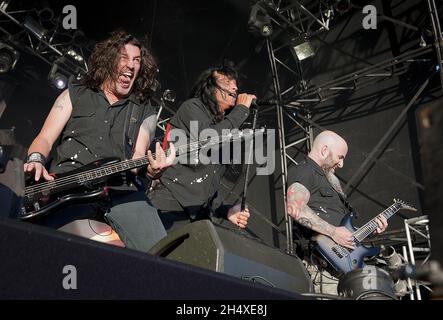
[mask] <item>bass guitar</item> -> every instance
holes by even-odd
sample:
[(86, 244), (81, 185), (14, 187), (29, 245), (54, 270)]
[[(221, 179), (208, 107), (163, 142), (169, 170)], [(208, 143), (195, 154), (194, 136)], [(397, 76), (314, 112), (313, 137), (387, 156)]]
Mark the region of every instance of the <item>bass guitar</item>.
[[(107, 195), (107, 188), (106, 183), (110, 178), (126, 171), (148, 165), (149, 161), (147, 156), (141, 158), (121, 161), (116, 158), (111, 158), (99, 160), (75, 170), (55, 176), (53, 181), (38, 182), (25, 187), (25, 189), (20, 216), (20, 220), (26, 220), (46, 214), (52, 211), (62, 205), (72, 202), (90, 202), (96, 199)], [(225, 143), (230, 143), (243, 140), (253, 136), (252, 130), (234, 130), (230, 134), (217, 136), (195, 142), (177, 147), (176, 152), (177, 157), (196, 152), (204, 148), (208, 148)]]

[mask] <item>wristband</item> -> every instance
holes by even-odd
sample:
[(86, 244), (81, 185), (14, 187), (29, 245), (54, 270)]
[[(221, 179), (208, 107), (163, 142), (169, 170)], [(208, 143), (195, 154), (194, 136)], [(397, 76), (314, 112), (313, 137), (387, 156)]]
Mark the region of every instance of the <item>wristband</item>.
[(35, 162), (42, 163), (40, 164), (44, 165), (46, 161), (46, 157), (42, 154), (38, 152), (34, 152), (29, 155), (28, 155), (27, 159), (27, 163)]

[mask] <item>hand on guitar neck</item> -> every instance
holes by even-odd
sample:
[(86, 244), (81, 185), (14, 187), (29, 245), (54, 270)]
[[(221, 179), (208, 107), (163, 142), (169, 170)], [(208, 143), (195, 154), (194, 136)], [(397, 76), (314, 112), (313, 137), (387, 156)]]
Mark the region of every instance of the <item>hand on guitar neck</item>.
[[(147, 174), (150, 178), (155, 179), (160, 177), (164, 171), (166, 169), (174, 163), (176, 156), (176, 151), (174, 145), (169, 141), (169, 149), (163, 151), (163, 149), (158, 141), (156, 144), (155, 154), (150, 150), (148, 150), (147, 155), (148, 162), (147, 170)], [(142, 157), (145, 155), (141, 154), (134, 153), (133, 159), (137, 159)]]
[[(354, 236), (352, 232), (342, 225), (341, 227), (334, 227), (332, 234), (329, 235), (336, 243), (344, 247), (351, 249), (355, 249), (356, 244)], [(378, 215), (375, 220), (378, 225), (377, 229), (373, 233), (373, 235), (379, 234), (383, 232), (387, 229), (388, 225), (387, 219), (383, 215)]]

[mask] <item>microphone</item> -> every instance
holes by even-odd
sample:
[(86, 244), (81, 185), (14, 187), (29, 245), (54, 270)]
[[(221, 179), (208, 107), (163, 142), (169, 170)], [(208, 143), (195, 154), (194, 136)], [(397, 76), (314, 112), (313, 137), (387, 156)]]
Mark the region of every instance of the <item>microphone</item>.
[(253, 99), (251, 105), (254, 106), (265, 106), (274, 105), (278, 104), (278, 101), (275, 99)]

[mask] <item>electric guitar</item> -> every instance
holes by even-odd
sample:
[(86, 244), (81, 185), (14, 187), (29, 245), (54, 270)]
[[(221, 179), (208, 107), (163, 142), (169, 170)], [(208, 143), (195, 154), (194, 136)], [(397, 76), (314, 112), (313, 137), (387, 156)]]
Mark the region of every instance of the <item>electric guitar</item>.
[[(53, 181), (38, 182), (25, 187), (23, 201), (19, 219), (26, 220), (46, 214), (52, 211), (62, 205), (71, 202), (91, 202), (98, 198), (107, 196), (107, 189), (106, 182), (112, 177), (123, 172), (148, 165), (149, 161), (147, 156), (141, 158), (121, 161), (117, 158), (110, 158), (99, 160), (75, 170), (55, 176)], [(203, 148), (208, 148), (225, 143), (239, 141), (253, 136), (252, 130), (238, 130), (226, 135), (222, 135), (180, 146), (176, 150), (176, 157), (196, 152)], [(264, 129), (260, 129), (256, 131), (264, 131)], [(166, 151), (169, 153), (170, 149)]]
[[(340, 225), (343, 226), (353, 233), (355, 245), (355, 249), (350, 249), (342, 246), (333, 241), (330, 237), (320, 234), (313, 237), (315, 244), (314, 249), (336, 270), (346, 273), (364, 267), (364, 258), (370, 256), (374, 256), (380, 253), (380, 247), (368, 247), (363, 245), (362, 242), (378, 228), (376, 217), (371, 220), (359, 229), (354, 228), (352, 221), (354, 215), (351, 213), (344, 217)], [(418, 210), (400, 200), (394, 199), (394, 203), (384, 211), (379, 214), (388, 219), (401, 209), (405, 209), (414, 211)]]

